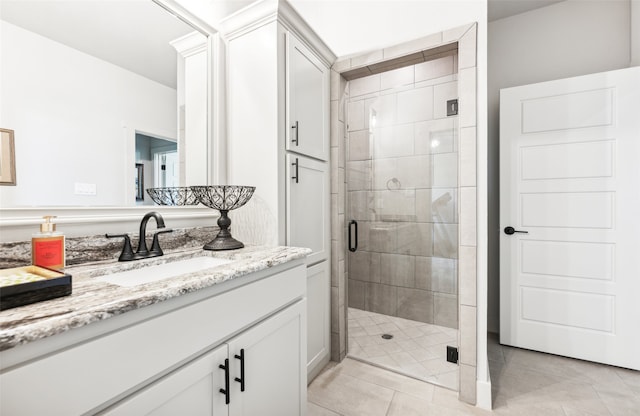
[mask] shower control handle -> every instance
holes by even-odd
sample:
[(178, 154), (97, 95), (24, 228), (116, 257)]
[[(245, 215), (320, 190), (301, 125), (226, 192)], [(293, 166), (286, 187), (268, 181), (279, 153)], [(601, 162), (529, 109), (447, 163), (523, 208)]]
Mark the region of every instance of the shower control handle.
[[(354, 252), (357, 250), (358, 246), (358, 225), (356, 221), (355, 220), (351, 220), (348, 227), (348, 247), (349, 251)], [(353, 236), (352, 233), (352, 228), (354, 231)], [(354, 242), (355, 244), (352, 243)]]

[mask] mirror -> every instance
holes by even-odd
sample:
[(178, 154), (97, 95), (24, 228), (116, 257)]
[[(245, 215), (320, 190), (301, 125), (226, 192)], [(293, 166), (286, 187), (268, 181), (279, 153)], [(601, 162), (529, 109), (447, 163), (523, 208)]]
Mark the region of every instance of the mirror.
[(97, 206), (117, 207), (154, 204), (143, 189), (170, 184), (181, 186), (208, 184), (210, 165), (208, 90), (209, 56), (208, 37), (151, 0), (98, 0), (85, 2), (57, 0), (1, 0), (0, 5), (1, 42), (0, 113), (0, 128), (14, 130), (16, 163), (16, 186), (0, 186), (0, 201), (3, 208), (34, 206)]

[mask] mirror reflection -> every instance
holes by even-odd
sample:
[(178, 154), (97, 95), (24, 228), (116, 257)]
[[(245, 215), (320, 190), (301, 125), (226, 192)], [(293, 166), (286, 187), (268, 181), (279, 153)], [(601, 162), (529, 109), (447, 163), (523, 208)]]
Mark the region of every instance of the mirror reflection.
[(129, 206), (154, 204), (144, 190), (152, 187), (202, 185), (208, 183), (207, 37), (151, 0), (99, 0), (87, 2), (70, 1), (2, 0), (0, 4), (0, 128), (14, 129), (17, 185), (0, 187), (1, 207), (44, 206)]

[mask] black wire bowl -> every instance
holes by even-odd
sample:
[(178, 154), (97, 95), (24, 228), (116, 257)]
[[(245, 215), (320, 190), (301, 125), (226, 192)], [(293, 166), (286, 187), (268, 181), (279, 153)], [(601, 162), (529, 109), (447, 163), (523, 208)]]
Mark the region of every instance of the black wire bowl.
[(168, 206), (178, 206), (197, 205), (199, 201), (191, 187), (163, 187), (159, 188), (150, 188), (146, 189), (147, 193), (156, 204)]
[(233, 238), (228, 228), (232, 222), (228, 217), (228, 211), (239, 208), (246, 204), (250, 199), (255, 191), (255, 187), (247, 186), (223, 185), (216, 185), (214, 186), (192, 186), (191, 188), (198, 201), (206, 206), (220, 211), (220, 216), (217, 222), (220, 230), (215, 238), (204, 246), (204, 250), (227, 250), (238, 249), (244, 247), (243, 243)]

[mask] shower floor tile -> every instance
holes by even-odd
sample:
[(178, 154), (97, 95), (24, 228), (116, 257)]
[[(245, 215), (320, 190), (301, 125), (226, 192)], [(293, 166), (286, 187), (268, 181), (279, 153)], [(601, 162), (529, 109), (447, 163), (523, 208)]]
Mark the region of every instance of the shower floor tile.
[[(374, 364), (381, 367), (415, 378), (456, 390), (458, 386), (458, 365), (446, 361), (446, 346), (457, 346), (457, 330), (450, 328), (385, 315), (353, 308), (348, 308), (349, 357)], [(382, 334), (390, 334), (394, 337), (388, 340), (382, 338)]]

